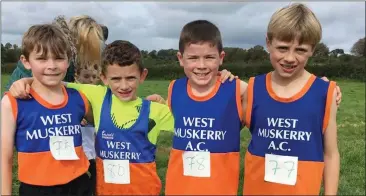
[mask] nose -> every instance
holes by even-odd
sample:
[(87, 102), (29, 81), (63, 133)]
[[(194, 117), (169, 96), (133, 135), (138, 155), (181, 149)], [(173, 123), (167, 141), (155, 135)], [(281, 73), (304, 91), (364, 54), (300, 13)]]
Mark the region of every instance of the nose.
[(295, 62), (296, 60), (296, 58), (293, 52), (289, 51), (290, 52), (286, 53), (285, 57), (284, 55), (284, 60), (287, 64), (291, 64)]
[(199, 60), (197, 68), (200, 69), (205, 69), (206, 68), (205, 63), (205, 59), (204, 58), (200, 58), (200, 60)]
[(57, 69), (56, 63), (54, 59), (50, 58), (49, 60), (48, 58), (47, 64), (47, 68), (53, 70)]
[(122, 79), (119, 85), (119, 88), (122, 90), (128, 90), (129, 86), (127, 81), (124, 79)]

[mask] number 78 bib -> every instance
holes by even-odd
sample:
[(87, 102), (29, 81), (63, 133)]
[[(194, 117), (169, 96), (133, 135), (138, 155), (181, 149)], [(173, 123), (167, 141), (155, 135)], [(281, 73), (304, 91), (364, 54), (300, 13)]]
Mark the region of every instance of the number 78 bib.
[(183, 160), (183, 175), (187, 176), (200, 177), (210, 177), (211, 175), (211, 167), (210, 152), (194, 151), (185, 151), (182, 156)]
[(298, 157), (289, 156), (285, 156), (270, 154), (265, 154), (265, 175), (264, 180), (270, 182), (283, 184), (290, 185), (295, 185), (297, 180), (298, 161)]

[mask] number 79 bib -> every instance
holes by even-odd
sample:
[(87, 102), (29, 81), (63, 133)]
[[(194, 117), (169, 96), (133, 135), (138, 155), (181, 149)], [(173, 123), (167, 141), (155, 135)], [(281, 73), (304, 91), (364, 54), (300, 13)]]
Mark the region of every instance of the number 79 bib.
[(290, 185), (295, 185), (297, 180), (298, 161), (298, 157), (289, 156), (285, 156), (270, 154), (265, 154), (265, 175), (264, 180), (270, 182), (283, 184)]

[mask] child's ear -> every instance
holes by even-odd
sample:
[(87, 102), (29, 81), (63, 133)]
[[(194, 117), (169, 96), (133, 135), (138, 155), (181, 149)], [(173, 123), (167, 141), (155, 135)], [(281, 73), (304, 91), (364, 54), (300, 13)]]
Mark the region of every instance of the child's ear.
[(182, 53), (178, 51), (177, 53), (177, 57), (181, 67), (183, 67), (183, 54)]
[(220, 58), (219, 56), (220, 60), (220, 67), (223, 63), (223, 61), (226, 54), (223, 50), (220, 54)]
[(31, 66), (29, 62), (24, 55), (21, 55), (20, 58), (20, 60), (26, 69), (30, 70), (31, 68)]
[(270, 41), (266, 35), (266, 45), (267, 51), (269, 51), (270, 43)]
[(141, 74), (140, 81), (140, 83), (143, 83), (146, 78), (148, 74), (148, 70), (145, 68), (144, 68)]
[(102, 81), (105, 86), (108, 86), (108, 81), (106, 76), (102, 73), (100, 75), (101, 82)]

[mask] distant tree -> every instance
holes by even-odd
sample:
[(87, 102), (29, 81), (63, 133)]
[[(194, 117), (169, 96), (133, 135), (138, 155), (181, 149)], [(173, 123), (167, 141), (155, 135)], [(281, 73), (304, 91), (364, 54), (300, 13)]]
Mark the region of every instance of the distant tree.
[(17, 44), (13, 44), (13, 49), (15, 50), (19, 49)]
[(156, 59), (157, 55), (157, 51), (155, 50), (151, 50), (153, 51), (149, 52), (149, 54), (148, 54), (151, 58)]
[(257, 61), (264, 60), (268, 59), (268, 54), (264, 49), (264, 47), (260, 45), (257, 45), (251, 48), (247, 51), (248, 53), (248, 59), (251, 61)]
[(332, 50), (330, 53), (332, 56), (337, 57), (339, 56), (337, 55), (341, 55), (344, 54), (344, 50), (342, 49), (337, 48), (337, 49)]
[(347, 54), (343, 54), (339, 56), (340, 61), (345, 62), (350, 62), (352, 59), (352, 55)]
[(321, 42), (322, 43), (317, 44), (314, 51), (313, 56), (316, 57), (323, 57), (328, 56), (329, 52), (329, 49), (327, 45)]
[(12, 48), (12, 44), (10, 44), (9, 42), (5, 44), (5, 49), (8, 50)]
[(144, 50), (141, 50), (141, 54), (143, 58), (146, 58), (148, 55), (148, 51)]
[(351, 49), (351, 53), (357, 56), (362, 56), (366, 57), (365, 43), (365, 39), (366, 37), (365, 37), (361, 39), (360, 39), (355, 43), (354, 44)]

